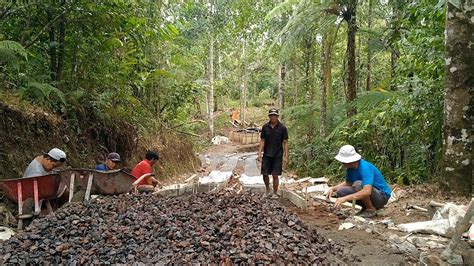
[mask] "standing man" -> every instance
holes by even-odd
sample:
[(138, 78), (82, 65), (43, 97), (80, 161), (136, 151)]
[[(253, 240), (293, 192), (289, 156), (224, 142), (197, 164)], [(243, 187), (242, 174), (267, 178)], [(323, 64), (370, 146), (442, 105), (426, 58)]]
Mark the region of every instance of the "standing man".
[(353, 146), (349, 145), (345, 145), (340, 148), (338, 155), (334, 158), (342, 163), (347, 170), (345, 181), (336, 186), (331, 187), (327, 190), (326, 195), (329, 199), (335, 191), (338, 198), (335, 203), (335, 207), (339, 207), (343, 203), (347, 201), (357, 200), (357, 203), (362, 206), (362, 210), (358, 214), (365, 218), (370, 218), (376, 216), (376, 210), (384, 207), (388, 201), (391, 195), (391, 191), (384, 177), (379, 170), (369, 162), (361, 158), (361, 155), (356, 152)]
[(49, 152), (39, 156), (35, 157), (25, 170), (22, 177), (30, 177), (47, 175), (54, 169), (61, 166), (65, 162), (66, 158), (66, 154), (61, 150), (57, 148), (52, 148)]
[(115, 152), (112, 152), (107, 155), (105, 163), (100, 164), (95, 167), (95, 170), (104, 171), (108, 171), (117, 169), (121, 161), (121, 158), (119, 154)]
[[(273, 108), (269, 110), (268, 114), (270, 121), (263, 126), (261, 132), (261, 137), (257, 160), (262, 162), (261, 169), (266, 189), (266, 196), (270, 196), (271, 193), (269, 185), (269, 175), (272, 175), (273, 179), (273, 193), (272, 198), (278, 198), (278, 194), (277, 194), (279, 182), (279, 177), (282, 173), (282, 169), (283, 163), (286, 168), (288, 161), (288, 132), (286, 127), (278, 120), (279, 114), (277, 109)], [(262, 151), (263, 153), (263, 159), (262, 156)]]
[(233, 108), (231, 117), (232, 121), (232, 123), (236, 126), (238, 126), (239, 123), (238, 118), (238, 111), (234, 108)]
[[(133, 169), (131, 174), (137, 179), (139, 179), (142, 175), (147, 174), (152, 174), (153, 172), (152, 166), (158, 161), (159, 157), (158, 153), (152, 151), (148, 151), (145, 156), (145, 159), (138, 163)], [(145, 178), (138, 184), (138, 187), (145, 185), (150, 185), (155, 186), (159, 183), (158, 182), (153, 176), (149, 176)]]

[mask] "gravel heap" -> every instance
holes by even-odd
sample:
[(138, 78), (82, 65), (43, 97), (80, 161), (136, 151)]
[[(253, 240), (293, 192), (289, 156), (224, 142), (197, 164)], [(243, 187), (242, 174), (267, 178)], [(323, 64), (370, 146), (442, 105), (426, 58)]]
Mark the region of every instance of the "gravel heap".
[(274, 200), (263, 200), (260, 195), (247, 193), (238, 195), (199, 194), (172, 198), (163, 198), (150, 195), (125, 195), (96, 198), (87, 204), (71, 203), (43, 219), (37, 219), (23, 232), (0, 244), (0, 263), (76, 263), (178, 263), (202, 262), (207, 263), (324, 263), (340, 261), (344, 258), (343, 249), (303, 224), (296, 215), (292, 214)]

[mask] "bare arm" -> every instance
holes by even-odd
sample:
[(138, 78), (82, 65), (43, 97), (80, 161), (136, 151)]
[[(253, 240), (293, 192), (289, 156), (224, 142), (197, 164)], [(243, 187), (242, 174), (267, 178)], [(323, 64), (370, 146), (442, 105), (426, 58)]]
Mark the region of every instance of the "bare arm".
[(344, 181), (339, 184), (335, 186), (330, 187), (326, 192), (327, 199), (328, 198), (330, 198), (334, 192), (336, 192), (340, 187), (347, 186), (351, 186), (352, 184), (352, 183), (345, 181)]
[(261, 158), (262, 156), (263, 151), (265, 143), (265, 140), (264, 139), (260, 139), (260, 143), (258, 152), (257, 157), (257, 159)]
[(366, 197), (370, 196), (372, 191), (372, 187), (371, 185), (367, 185), (363, 187), (363, 189), (353, 194), (348, 195), (338, 199), (337, 200), (335, 203), (335, 207), (338, 207), (343, 203), (347, 201), (359, 200)]

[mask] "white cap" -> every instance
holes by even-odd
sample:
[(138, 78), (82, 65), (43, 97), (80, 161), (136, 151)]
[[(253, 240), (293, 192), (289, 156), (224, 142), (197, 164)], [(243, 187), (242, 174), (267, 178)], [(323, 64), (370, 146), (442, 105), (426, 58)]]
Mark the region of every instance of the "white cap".
[(66, 155), (65, 152), (57, 148), (52, 148), (48, 153), (49, 156), (53, 159), (59, 161), (62, 159), (66, 159)]
[(361, 159), (361, 155), (356, 152), (354, 147), (350, 145), (345, 145), (341, 147), (337, 156), (335, 156), (335, 159), (342, 163), (350, 163), (358, 161)]

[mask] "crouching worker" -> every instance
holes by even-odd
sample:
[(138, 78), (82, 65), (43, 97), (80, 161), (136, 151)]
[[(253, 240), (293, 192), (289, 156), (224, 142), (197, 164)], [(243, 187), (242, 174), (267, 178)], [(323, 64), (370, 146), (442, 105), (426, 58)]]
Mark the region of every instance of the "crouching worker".
[[(22, 176), (23, 178), (41, 176), (51, 174), (53, 170), (63, 165), (66, 160), (66, 156), (65, 152), (57, 148), (53, 148), (47, 153), (42, 154), (44, 155), (37, 156), (32, 160), (24, 172)], [(23, 203), (23, 207), (22, 214), (23, 217), (32, 217), (34, 210), (34, 202), (33, 198), (26, 198)], [(23, 221), (23, 225), (27, 226), (32, 219), (26, 219)]]
[(39, 156), (35, 157), (23, 173), (23, 177), (28, 177), (41, 176), (49, 174), (54, 169), (62, 166), (66, 159), (66, 154), (61, 150), (57, 148), (52, 148), (49, 152)]
[(121, 158), (119, 154), (115, 152), (112, 152), (107, 155), (105, 163), (100, 164), (95, 167), (95, 170), (104, 171), (108, 171), (118, 169), (119, 165), (121, 161)]
[(140, 181), (137, 186), (138, 191), (142, 192), (146, 192), (153, 191), (155, 186), (159, 183), (153, 176), (154, 176), (152, 168), (159, 159), (158, 153), (150, 151), (148, 151), (145, 156), (145, 159), (138, 163), (133, 169), (131, 174), (138, 180), (141, 177), (146, 174), (150, 174)]
[(391, 195), (391, 191), (384, 177), (379, 170), (369, 162), (361, 158), (361, 155), (356, 152), (353, 146), (349, 145), (345, 145), (340, 148), (338, 155), (334, 158), (342, 163), (347, 170), (345, 181), (336, 186), (331, 187), (327, 190), (326, 195), (328, 198), (332, 196), (335, 191), (337, 198), (335, 203), (335, 207), (339, 207), (344, 202), (356, 200), (357, 204), (362, 206), (362, 210), (357, 214), (365, 218), (375, 217), (377, 213), (376, 210), (384, 207), (388, 201)]

